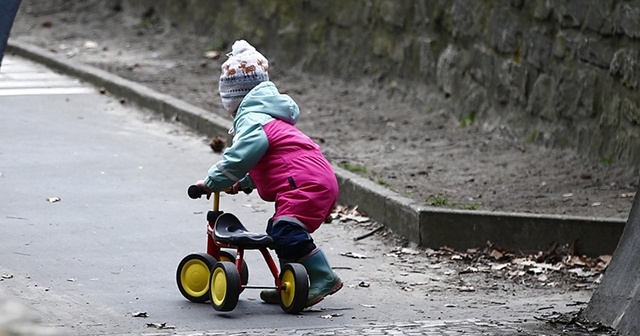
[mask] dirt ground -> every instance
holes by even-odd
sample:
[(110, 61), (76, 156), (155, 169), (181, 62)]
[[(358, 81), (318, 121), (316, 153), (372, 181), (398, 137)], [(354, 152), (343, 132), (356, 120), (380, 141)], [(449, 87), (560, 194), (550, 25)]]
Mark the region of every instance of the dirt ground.
[[(496, 121), (476, 121), (469, 125), (452, 117), (447, 99), (436, 89), (419, 103), (405, 100), (397, 88), (382, 86), (366, 78), (357, 83), (298, 72), (295, 68), (285, 69), (275, 60), (271, 59), (270, 76), (280, 89), (293, 97), (300, 105), (302, 113), (299, 126), (321, 145), (325, 154), (333, 163), (361, 173), (403, 195), (432, 205), (456, 208), (619, 218), (627, 218), (639, 178), (637, 170), (605, 162), (599, 158), (584, 158), (571, 151), (544, 148), (513, 137), (508, 126)], [(58, 54), (93, 65), (224, 116), (217, 90), (217, 81), (226, 50), (219, 50), (223, 56), (216, 59), (205, 57), (216, 39), (185, 33), (154, 16), (134, 17), (122, 11), (107, 8), (104, 2), (88, 1), (23, 1), (12, 32), (12, 38), (37, 45)]]

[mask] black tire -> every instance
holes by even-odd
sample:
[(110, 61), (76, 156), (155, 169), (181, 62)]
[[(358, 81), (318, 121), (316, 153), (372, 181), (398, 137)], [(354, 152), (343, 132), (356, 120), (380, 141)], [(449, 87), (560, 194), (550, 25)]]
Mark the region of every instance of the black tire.
[(241, 291), (241, 282), (240, 275), (235, 264), (228, 261), (218, 261), (215, 265), (211, 274), (209, 282), (210, 286), (210, 300), (215, 310), (220, 311), (230, 311), (234, 309), (238, 302)]
[(308, 274), (304, 266), (298, 263), (288, 263), (283, 266), (280, 275), (281, 288), (280, 293), (280, 303), (281, 307), (286, 313), (297, 314), (305, 308), (308, 297), (309, 287), (309, 279)]
[(180, 291), (183, 296), (190, 301), (198, 303), (202, 303), (207, 302), (210, 298), (209, 288), (210, 275), (213, 268), (217, 261), (214, 257), (206, 253), (194, 253), (184, 257), (177, 268), (176, 277), (177, 284)]
[[(242, 280), (242, 285), (246, 285), (248, 284), (249, 274), (249, 269), (245, 259), (243, 258), (242, 266), (242, 270), (240, 274), (241, 282)], [(220, 254), (220, 260), (218, 261), (227, 261), (231, 262), (235, 264), (235, 256), (229, 252), (227, 251), (221, 251)], [(241, 288), (241, 292), (244, 291), (244, 288)]]

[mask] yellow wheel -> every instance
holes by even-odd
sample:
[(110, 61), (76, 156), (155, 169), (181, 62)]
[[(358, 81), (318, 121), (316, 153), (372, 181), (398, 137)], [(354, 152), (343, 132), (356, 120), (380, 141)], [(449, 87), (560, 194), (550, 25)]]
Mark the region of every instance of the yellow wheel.
[(194, 253), (183, 258), (178, 267), (176, 274), (177, 286), (184, 297), (193, 302), (202, 303), (208, 301), (210, 297), (209, 292), (209, 279), (211, 271), (217, 260), (206, 253)]
[(230, 311), (234, 309), (238, 302), (241, 289), (241, 282), (240, 275), (234, 263), (226, 261), (220, 261), (215, 264), (209, 281), (211, 290), (210, 293), (210, 300), (215, 310), (220, 311)]
[(281, 308), (287, 313), (296, 314), (303, 310), (307, 302), (309, 287), (309, 280), (307, 272), (305, 268), (302, 264), (294, 263), (288, 263), (283, 266), (280, 275), (280, 288)]

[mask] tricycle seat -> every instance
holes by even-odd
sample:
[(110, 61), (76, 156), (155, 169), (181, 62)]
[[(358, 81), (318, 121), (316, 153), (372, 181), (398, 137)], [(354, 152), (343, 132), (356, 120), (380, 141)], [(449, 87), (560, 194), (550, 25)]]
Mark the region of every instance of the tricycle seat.
[(223, 213), (216, 220), (213, 232), (216, 241), (228, 243), (228, 244), (249, 249), (270, 248), (273, 246), (273, 239), (268, 235), (264, 233), (257, 233), (248, 231), (237, 217), (230, 213)]

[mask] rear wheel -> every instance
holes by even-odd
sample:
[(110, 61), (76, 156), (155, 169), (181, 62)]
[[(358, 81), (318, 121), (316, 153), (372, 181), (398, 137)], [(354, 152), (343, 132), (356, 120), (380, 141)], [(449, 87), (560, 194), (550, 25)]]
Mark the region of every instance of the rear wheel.
[(241, 284), (240, 275), (235, 264), (227, 261), (221, 261), (216, 263), (210, 278), (210, 300), (215, 310), (220, 311), (230, 311), (234, 309), (238, 302), (241, 289)]
[(289, 263), (284, 265), (280, 274), (280, 290), (281, 308), (287, 313), (296, 314), (304, 309), (308, 298), (309, 284), (309, 280), (307, 272), (304, 266), (298, 263)]

